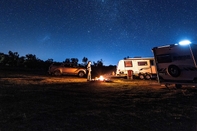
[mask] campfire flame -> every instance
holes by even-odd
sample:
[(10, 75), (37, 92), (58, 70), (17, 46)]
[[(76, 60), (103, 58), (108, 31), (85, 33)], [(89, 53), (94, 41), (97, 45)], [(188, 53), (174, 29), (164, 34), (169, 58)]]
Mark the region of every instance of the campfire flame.
[(101, 75), (100, 77), (96, 77), (95, 80), (98, 81), (104, 81), (108, 79), (106, 79)]
[(91, 80), (96, 81), (100, 81), (107, 82), (111, 81), (111, 80), (107, 78), (102, 75), (98, 76), (100, 77), (94, 77), (96, 78)]
[(101, 81), (105, 80), (103, 76), (100, 76), (99, 79)]

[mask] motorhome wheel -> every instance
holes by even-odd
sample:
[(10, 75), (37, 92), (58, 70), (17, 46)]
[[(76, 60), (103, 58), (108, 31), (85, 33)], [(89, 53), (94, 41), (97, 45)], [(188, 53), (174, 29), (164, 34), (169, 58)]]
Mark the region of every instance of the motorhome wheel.
[(168, 69), (168, 73), (173, 77), (177, 77), (180, 76), (181, 72), (178, 66), (174, 65), (169, 65)]

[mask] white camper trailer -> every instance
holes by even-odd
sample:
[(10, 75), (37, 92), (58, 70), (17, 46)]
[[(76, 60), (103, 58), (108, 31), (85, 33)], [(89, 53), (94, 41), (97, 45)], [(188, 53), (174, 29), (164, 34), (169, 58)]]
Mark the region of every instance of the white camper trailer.
[(150, 79), (154, 77), (155, 75), (156, 77), (156, 70), (154, 62), (154, 58), (152, 57), (147, 57), (141, 58), (141, 57), (139, 58), (129, 58), (122, 60), (121, 60), (118, 62), (116, 72), (116, 76), (121, 76), (126, 77), (128, 75), (128, 71), (132, 71), (132, 75), (140, 78), (141, 79)]
[(159, 82), (165, 84), (166, 86), (169, 84), (176, 84), (174, 85), (178, 88), (179, 88), (183, 87), (181, 86), (187, 84), (192, 84), (196, 85), (197, 83), (197, 45), (193, 44), (187, 45), (172, 44), (174, 45), (168, 45), (159, 47), (155, 47), (152, 49), (154, 56), (156, 64), (157, 72), (159, 74), (157, 74)]

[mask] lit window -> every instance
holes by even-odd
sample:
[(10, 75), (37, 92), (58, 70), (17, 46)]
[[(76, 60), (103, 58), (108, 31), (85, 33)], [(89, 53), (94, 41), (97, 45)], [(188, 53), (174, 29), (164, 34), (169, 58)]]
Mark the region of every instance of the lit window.
[(124, 62), (125, 66), (126, 67), (132, 67), (132, 61), (126, 61)]
[(148, 61), (140, 61), (142, 62), (138, 62), (138, 66), (144, 66), (148, 65), (147, 62)]

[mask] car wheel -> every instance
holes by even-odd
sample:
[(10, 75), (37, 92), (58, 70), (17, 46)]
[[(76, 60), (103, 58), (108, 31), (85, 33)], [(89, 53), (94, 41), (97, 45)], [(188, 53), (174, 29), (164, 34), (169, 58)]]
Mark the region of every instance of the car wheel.
[(79, 77), (84, 77), (85, 73), (82, 71), (81, 70), (78, 74)]
[(61, 74), (62, 73), (58, 70), (57, 69), (54, 73), (55, 76), (60, 76)]
[(178, 66), (174, 65), (170, 65), (168, 68), (168, 73), (173, 77), (178, 77), (181, 73), (181, 72)]

